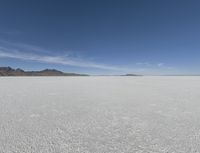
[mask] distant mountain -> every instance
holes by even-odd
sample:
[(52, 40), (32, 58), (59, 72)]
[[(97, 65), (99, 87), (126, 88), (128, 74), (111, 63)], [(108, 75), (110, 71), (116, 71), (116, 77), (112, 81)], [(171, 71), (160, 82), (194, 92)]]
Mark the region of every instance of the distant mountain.
[(142, 76), (144, 75), (136, 74), (124, 74), (122, 75), (93, 75), (96, 76), (110, 76), (110, 77), (114, 76), (118, 77), (127, 76)]
[(25, 71), (21, 69), (17, 68), (19, 69), (14, 69), (10, 67), (0, 67), (0, 76), (89, 76), (85, 74), (69, 73), (65, 73), (61, 71), (59, 71), (55, 69), (47, 69), (40, 71)]
[(126, 74), (124, 75), (121, 76), (141, 76), (143, 75), (133, 74)]

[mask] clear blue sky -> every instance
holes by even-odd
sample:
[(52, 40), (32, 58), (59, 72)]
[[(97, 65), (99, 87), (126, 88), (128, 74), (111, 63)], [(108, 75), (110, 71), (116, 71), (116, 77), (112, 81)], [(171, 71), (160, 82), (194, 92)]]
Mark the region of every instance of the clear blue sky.
[(200, 0), (100, 0), (5, 0), (0, 0), (0, 66), (10, 66), (15, 68), (19, 67), (28, 70), (38, 70), (46, 68), (53, 68), (69, 72), (74, 72), (96, 74), (119, 74), (128, 73), (151, 74), (200, 74)]

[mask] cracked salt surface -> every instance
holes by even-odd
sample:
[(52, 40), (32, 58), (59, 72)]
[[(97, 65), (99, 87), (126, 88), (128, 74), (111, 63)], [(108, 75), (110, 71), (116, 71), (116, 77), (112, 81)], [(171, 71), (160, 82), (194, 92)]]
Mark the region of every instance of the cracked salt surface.
[(200, 93), (200, 77), (2, 77), (0, 80), (0, 153), (86, 153), (196, 153), (200, 152)]

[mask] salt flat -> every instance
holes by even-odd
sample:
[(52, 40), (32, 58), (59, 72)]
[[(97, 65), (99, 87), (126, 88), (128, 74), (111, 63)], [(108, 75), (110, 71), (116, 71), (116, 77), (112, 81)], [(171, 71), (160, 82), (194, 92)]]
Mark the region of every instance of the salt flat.
[(0, 77), (0, 152), (3, 153), (196, 153), (200, 151), (200, 77), (173, 77), (168, 77)]

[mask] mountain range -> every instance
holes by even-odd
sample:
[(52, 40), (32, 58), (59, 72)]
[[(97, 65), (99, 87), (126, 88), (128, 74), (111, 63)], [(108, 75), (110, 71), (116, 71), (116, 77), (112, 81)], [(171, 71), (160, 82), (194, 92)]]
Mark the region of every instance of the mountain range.
[(86, 74), (71, 73), (67, 73), (60, 71), (59, 71), (55, 69), (46, 69), (39, 71), (25, 71), (19, 68), (15, 69), (10, 67), (0, 67), (0, 76), (89, 76)]
[[(0, 76), (90, 76), (87, 74), (72, 73), (68, 73), (64, 72), (54, 69), (46, 69), (39, 71), (26, 71), (22, 69), (19, 68), (15, 69), (8, 66), (9, 67), (0, 67)], [(133, 74), (127, 74), (123, 75), (94, 75), (97, 76), (141, 76), (143, 75)]]

